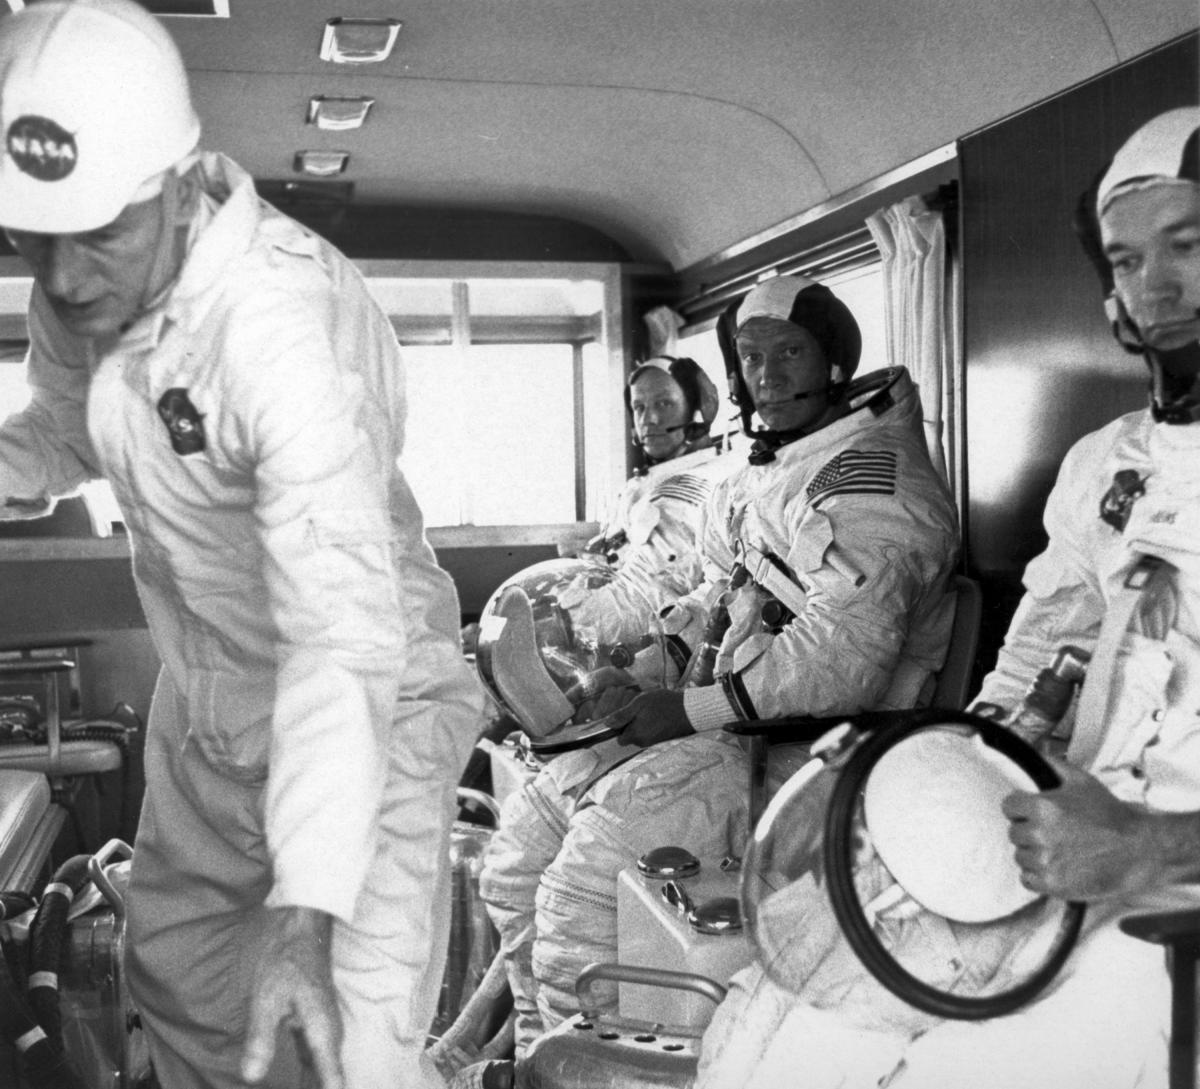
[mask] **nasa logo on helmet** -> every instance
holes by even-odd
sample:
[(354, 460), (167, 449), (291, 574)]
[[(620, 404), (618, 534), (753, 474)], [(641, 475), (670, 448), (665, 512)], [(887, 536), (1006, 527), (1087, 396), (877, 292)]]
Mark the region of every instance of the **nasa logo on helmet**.
[(34, 115), (23, 115), (11, 123), (6, 134), (6, 148), (18, 169), (44, 182), (58, 181), (68, 176), (75, 167), (78, 155), (76, 144), (72, 135), (51, 119)]

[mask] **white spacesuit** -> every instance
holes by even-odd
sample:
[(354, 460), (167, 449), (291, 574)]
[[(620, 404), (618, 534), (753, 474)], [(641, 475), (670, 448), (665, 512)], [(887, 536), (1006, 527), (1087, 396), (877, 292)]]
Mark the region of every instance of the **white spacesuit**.
[[(1091, 775), (1067, 769), (1061, 796), (1018, 793), (1004, 802), (1027, 888), (1090, 902), (1082, 940), (1050, 989), (1017, 1013), (988, 1021), (927, 1024), (919, 1034), (897, 1032), (859, 1008), (851, 1019), (834, 1006), (818, 1010), (804, 990), (787, 993), (755, 966), (741, 974), (704, 1037), (700, 1089), (791, 1085), (797, 1064), (808, 1064), (805, 1086), (1022, 1089), (1042, 1085), (1065, 1089), (1147, 1089), (1166, 1085), (1167, 977), (1160, 950), (1122, 935), (1114, 919), (1132, 910), (1198, 903), (1195, 866), (1195, 823), (1200, 804), (1200, 434), (1200, 403), (1194, 383), (1200, 356), (1200, 263), (1186, 240), (1200, 236), (1199, 109), (1170, 111), (1142, 127), (1118, 153), (1091, 196), (1095, 238), (1116, 335), (1151, 364), (1152, 404), (1078, 441), (1065, 460), (1044, 514), (1050, 545), (1025, 570), (1025, 590), (996, 667), (983, 684), (976, 703), (1014, 709), (1055, 652), (1070, 644), (1091, 657), (1089, 676), (1074, 713), (1068, 760)], [(1076, 844), (1076, 850), (1050, 851), (1055, 843)]]
[[(733, 593), (717, 668), (719, 684), (670, 693), (690, 717), (689, 736), (646, 748), (597, 782), (593, 774), (567, 782), (552, 764), (528, 792), (527, 820), (500, 828), (489, 850), (481, 887), (501, 930), (528, 916), (529, 887), (537, 887), (531, 962), (542, 1019), (548, 1027), (575, 1010), (574, 981), (587, 962), (616, 958), (616, 880), (618, 872), (652, 847), (682, 845), (701, 858), (740, 853), (748, 829), (747, 766), (743, 750), (718, 729), (723, 722), (786, 713), (823, 714), (911, 704), (942, 660), (953, 614), (948, 588), (957, 542), (953, 505), (924, 447), (916, 391), (905, 373), (891, 370), (847, 384), (858, 360), (858, 330), (847, 310), (826, 289), (797, 278), (783, 278), (749, 297), (752, 311), (764, 294), (784, 325), (792, 314), (821, 333), (820, 394), (831, 406), (817, 428), (760, 437), (759, 453), (715, 489), (702, 539), (708, 581), (665, 618), (696, 650), (706, 606), (717, 597), (735, 560), (773, 569), (782, 580), (747, 581)], [(517, 865), (529, 842), (537, 842), (544, 873)], [(808, 337), (806, 326), (789, 322), (788, 328)], [(574, 792), (567, 805), (547, 802)]]

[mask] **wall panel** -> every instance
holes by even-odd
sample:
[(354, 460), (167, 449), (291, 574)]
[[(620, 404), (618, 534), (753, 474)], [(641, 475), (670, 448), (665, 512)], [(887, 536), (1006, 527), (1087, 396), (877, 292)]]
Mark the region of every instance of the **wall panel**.
[(1198, 101), (1198, 39), (1194, 33), (1026, 111), (964, 138), (960, 147), (961, 220), (966, 378), (967, 557), (970, 570), (983, 582), (988, 610), (980, 663), (989, 666), (1020, 592), (1019, 578), (1027, 561), (1045, 546), (1040, 514), (1063, 456), (1076, 438), (1145, 403), (1146, 371), (1142, 361), (1123, 352), (1110, 337), (1102, 310), (1100, 285), (1069, 225), (1078, 198), (1113, 152), (1138, 125), (1165, 109)]

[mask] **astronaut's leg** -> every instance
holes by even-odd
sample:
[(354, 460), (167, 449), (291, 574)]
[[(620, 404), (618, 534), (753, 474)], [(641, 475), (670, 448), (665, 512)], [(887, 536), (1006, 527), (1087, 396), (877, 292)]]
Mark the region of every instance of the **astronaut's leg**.
[(536, 986), (531, 969), (536, 891), (543, 873), (561, 848), (575, 800), (562, 792), (555, 777), (545, 768), (534, 780), (506, 800), (499, 824), (486, 849), (480, 880), (480, 893), (499, 932), (516, 1016), (515, 1047), (518, 1058), (543, 1029), (536, 1001)]
[(727, 997), (717, 1010), (703, 1037), (696, 1089), (791, 1089), (802, 1084), (806, 1089), (877, 1089), (898, 1066), (908, 1040), (908, 1035), (866, 1029), (832, 1009), (817, 1009), (773, 983), (757, 963), (735, 975)]
[[(667, 845), (683, 846), (699, 857), (711, 858), (740, 853), (748, 832), (747, 765), (741, 748), (723, 736), (698, 735), (649, 748), (605, 776), (582, 799), (570, 822), (561, 848), (538, 887), (532, 969), (538, 984), (538, 1005), (547, 1029), (578, 1011), (574, 985), (581, 970), (591, 962), (617, 960), (617, 879), (620, 872), (651, 848)], [(616, 984), (593, 989), (602, 1009), (616, 1006)]]
[(953, 1089), (966, 1084), (975, 1089), (1025, 1089), (1049, 1085), (1060, 1089), (1165, 1089), (1170, 1000), (1169, 981), (1161, 949), (1125, 936), (1110, 922), (1088, 931), (1047, 993), (1011, 1015), (984, 1022), (946, 1022), (914, 1041), (889, 1089)]

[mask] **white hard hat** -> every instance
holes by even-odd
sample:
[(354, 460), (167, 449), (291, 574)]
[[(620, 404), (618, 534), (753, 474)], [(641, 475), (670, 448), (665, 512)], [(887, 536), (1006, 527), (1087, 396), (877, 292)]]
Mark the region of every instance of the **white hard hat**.
[(42, 0), (0, 20), (0, 125), (5, 137), (0, 162), (0, 226), (42, 233), (73, 233), (94, 229), (113, 221), (130, 202), (151, 197), (155, 189), (142, 187), (187, 156), (199, 141), (200, 123), (192, 107), (184, 65), (172, 38), (158, 21), (134, 0)]

